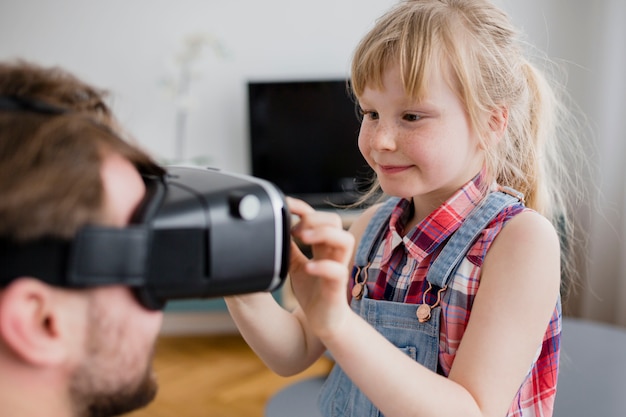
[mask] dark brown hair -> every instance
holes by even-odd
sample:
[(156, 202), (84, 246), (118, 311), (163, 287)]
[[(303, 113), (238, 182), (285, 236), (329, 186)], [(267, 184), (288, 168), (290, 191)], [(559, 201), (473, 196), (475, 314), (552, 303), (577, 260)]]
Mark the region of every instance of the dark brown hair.
[(122, 138), (111, 111), (104, 101), (104, 93), (58, 68), (48, 69), (22, 62), (11, 64), (0, 64), (0, 96), (31, 100), (63, 110), (60, 114), (50, 114), (29, 110), (0, 110), (0, 202), (0, 237), (18, 240), (26, 240), (46, 236), (70, 237), (82, 226), (88, 223), (98, 223), (102, 220), (103, 190), (100, 174), (101, 160), (109, 152), (120, 154), (134, 164), (141, 173), (161, 175), (164, 171), (148, 154)]

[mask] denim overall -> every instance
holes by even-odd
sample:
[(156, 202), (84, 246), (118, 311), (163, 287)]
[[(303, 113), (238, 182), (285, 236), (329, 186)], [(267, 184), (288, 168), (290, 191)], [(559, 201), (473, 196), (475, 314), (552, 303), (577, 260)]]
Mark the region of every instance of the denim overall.
[[(371, 299), (367, 296), (367, 285), (365, 285), (362, 299), (352, 298), (351, 308), (393, 344), (414, 360), (436, 373), (438, 362), (441, 306), (432, 307), (430, 319), (421, 323), (416, 316), (418, 305)], [(482, 230), (505, 208), (519, 202), (522, 196), (513, 189), (505, 192), (492, 192), (469, 215), (461, 226), (451, 237), (430, 267), (426, 280), (436, 289), (444, 289), (453, 277), (457, 267)], [(323, 386), (318, 401), (321, 413), (324, 417), (378, 417), (383, 415), (356, 386), (342, 370), (339, 366), (335, 365)], [(399, 200), (391, 197), (377, 210), (369, 224), (357, 249), (355, 264), (363, 274), (377, 249), (387, 228), (392, 210)]]

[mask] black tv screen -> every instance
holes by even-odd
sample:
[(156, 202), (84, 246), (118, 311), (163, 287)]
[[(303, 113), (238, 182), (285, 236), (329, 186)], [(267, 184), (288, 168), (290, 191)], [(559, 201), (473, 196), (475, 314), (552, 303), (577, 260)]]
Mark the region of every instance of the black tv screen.
[(249, 132), (252, 175), (274, 182), (287, 195), (298, 197), (317, 207), (331, 204), (352, 204), (367, 187), (372, 176), (371, 171), (358, 150), (357, 139), (360, 126), (354, 102), (348, 92), (347, 81), (343, 80), (265, 81), (248, 82), (249, 118)]

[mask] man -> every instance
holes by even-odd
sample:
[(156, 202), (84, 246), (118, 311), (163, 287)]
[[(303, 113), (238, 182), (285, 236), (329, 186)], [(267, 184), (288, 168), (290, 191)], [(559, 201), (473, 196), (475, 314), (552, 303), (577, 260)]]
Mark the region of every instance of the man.
[[(119, 227), (127, 225), (145, 193), (145, 186), (140, 173), (157, 174), (163, 170), (143, 152), (119, 137), (120, 130), (102, 99), (103, 94), (58, 69), (46, 69), (19, 62), (0, 66), (0, 241), (24, 244), (46, 238), (71, 238), (86, 224)], [(0, 325), (0, 414), (8, 416), (114, 416), (142, 407), (152, 400), (156, 392), (156, 382), (151, 367), (152, 353), (163, 313), (148, 310), (141, 306), (127, 286), (115, 285), (76, 289), (56, 287), (30, 275), (6, 277), (0, 265)], [(31, 259), (35, 266), (39, 259)]]

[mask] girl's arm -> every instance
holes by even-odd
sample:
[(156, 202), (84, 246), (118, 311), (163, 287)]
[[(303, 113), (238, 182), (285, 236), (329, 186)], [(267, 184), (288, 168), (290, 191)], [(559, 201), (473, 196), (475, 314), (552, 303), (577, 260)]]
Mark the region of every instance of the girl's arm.
[(251, 294), (225, 297), (227, 307), (241, 334), (248, 344), (270, 369), (282, 376), (290, 376), (298, 373), (306, 369), (321, 356), (325, 349), (317, 337), (309, 330), (300, 307), (291, 312), (286, 310), (268, 293), (255, 293)]
[[(286, 376), (298, 373), (309, 367), (326, 349), (317, 336), (312, 332), (300, 307), (291, 312), (284, 310), (268, 292), (225, 297), (228, 309), (240, 332), (248, 344), (270, 369), (279, 374)], [(346, 272), (346, 265), (354, 248), (354, 238), (342, 230), (340, 217), (336, 214), (316, 211), (302, 201), (288, 198), (289, 207), (292, 213), (300, 217), (300, 223), (293, 228), (294, 234), (304, 227), (313, 228), (324, 237), (324, 245), (312, 245), (313, 257), (317, 260), (325, 259), (330, 262), (335, 261), (342, 265), (342, 273)], [(294, 293), (298, 298), (307, 297), (301, 294), (309, 292), (308, 297), (317, 298), (311, 285), (311, 278), (302, 270), (309, 261), (296, 244), (292, 242), (291, 249), (289, 274)], [(344, 286), (343, 293), (343, 303), (347, 305)]]
[[(301, 305), (311, 328), (322, 341), (345, 372), (386, 416), (454, 416), (505, 416), (516, 393), (528, 372), (542, 340), (555, 307), (559, 290), (560, 271), (558, 238), (551, 224), (543, 217), (533, 212), (524, 212), (508, 222), (491, 246), (482, 268), (481, 285), (475, 299), (470, 319), (448, 379), (425, 368), (405, 355), (349, 309), (345, 301), (345, 288), (349, 274), (336, 262), (311, 260), (304, 268), (316, 283), (316, 300), (302, 300)], [(299, 235), (305, 243), (322, 245), (323, 235), (312, 233)]]

